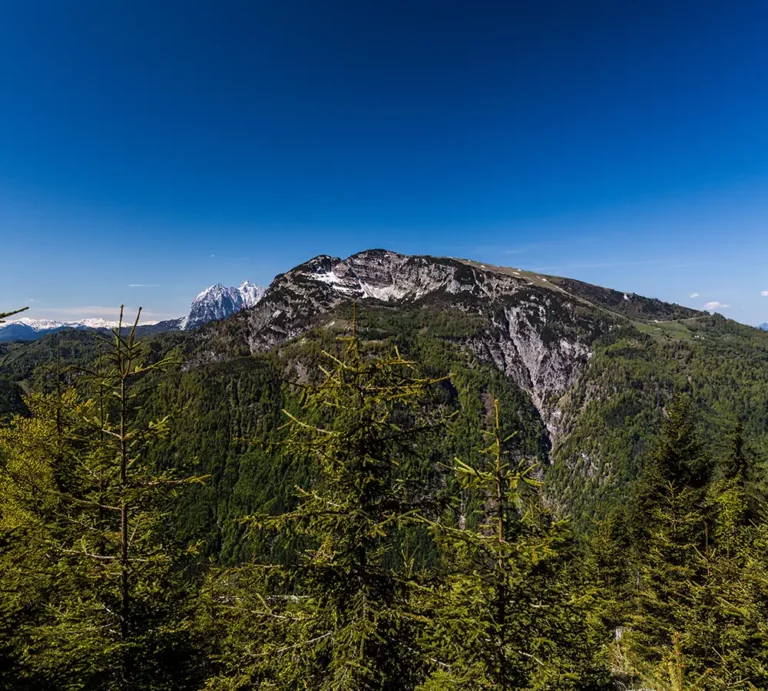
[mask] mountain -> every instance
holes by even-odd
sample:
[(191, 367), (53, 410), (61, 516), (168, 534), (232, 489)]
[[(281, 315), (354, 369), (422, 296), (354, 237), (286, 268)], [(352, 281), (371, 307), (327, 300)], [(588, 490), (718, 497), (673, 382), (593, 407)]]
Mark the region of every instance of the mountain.
[(204, 326), (191, 336), (189, 364), (199, 377), (242, 356), (303, 352), (308, 359), (285, 376), (305, 379), (325, 335), (349, 331), (352, 301), (357, 302), (359, 335), (370, 340), (394, 342), (421, 361), (448, 352), (431, 361), (434, 375), (446, 374), (460, 362), (491, 365), (532, 407), (538, 419), (538, 445), (545, 450), (541, 468), (551, 503), (587, 522), (624, 494), (647, 460), (662, 419), (664, 407), (680, 390), (694, 393), (701, 407), (701, 439), (716, 447), (740, 417), (751, 447), (768, 449), (768, 391), (758, 381), (768, 381), (768, 333), (708, 313), (646, 297), (545, 274), (446, 257), (408, 256), (384, 250), (368, 250), (343, 259), (323, 254), (276, 277), (257, 306)]
[(244, 281), (238, 288), (225, 286), (220, 283), (209, 287), (198, 295), (192, 303), (189, 314), (180, 323), (180, 329), (187, 330), (197, 328), (210, 321), (223, 319), (238, 311), (255, 306), (265, 294), (265, 289), (248, 281)]
[[(303, 333), (339, 305), (352, 300), (367, 304), (383, 304), (422, 308), (431, 305), (482, 316), (488, 327), (462, 344), (477, 356), (497, 366), (531, 396), (554, 438), (563, 424), (563, 412), (557, 402), (584, 371), (592, 353), (593, 341), (623, 322), (697, 318), (705, 314), (692, 309), (567, 279), (460, 259), (423, 256), (408, 256), (385, 250), (368, 250), (343, 259), (322, 255), (276, 277), (257, 306), (229, 320), (208, 326), (202, 336), (219, 344), (203, 355), (209, 360), (227, 356), (214, 349), (230, 341), (239, 351), (262, 352)], [(224, 331), (230, 334), (229, 340), (217, 337)]]
[[(183, 359), (183, 367), (158, 410), (195, 399), (190, 411), (217, 407), (219, 418), (206, 429), (239, 429), (249, 418), (253, 401), (269, 388), (274, 399), (273, 419), (280, 419), (283, 381), (305, 381), (317, 369), (318, 353), (351, 328), (352, 302), (357, 303), (357, 334), (371, 343), (393, 343), (437, 377), (450, 373), (465, 383), (480, 376), (470, 392), (452, 388), (453, 405), (485, 407), (487, 396), (501, 396), (508, 413), (523, 427), (526, 447), (532, 450), (552, 504), (586, 522), (625, 493), (648, 459), (667, 404), (678, 391), (693, 394), (701, 411), (700, 434), (708, 445), (722, 444), (737, 418), (742, 420), (749, 448), (768, 450), (768, 382), (767, 332), (682, 306), (566, 278), (448, 257), (408, 256), (384, 250), (368, 250), (343, 259), (322, 254), (276, 277), (254, 306), (220, 317), (246, 303), (237, 290), (215, 285), (198, 296), (181, 332), (148, 336), (158, 354), (172, 346)], [(24, 358), (23, 348), (0, 358), (0, 375), (5, 367), (14, 381), (28, 387), (32, 363), (43, 363), (53, 349), (44, 347)], [(200, 472), (214, 473), (240, 455), (239, 432)], [(202, 432), (190, 431), (188, 456), (210, 455), (210, 439)], [(223, 402), (208, 400), (214, 378), (223, 391), (243, 391)], [(146, 328), (168, 331), (174, 329), (160, 323)], [(193, 431), (195, 420), (189, 418), (184, 425)]]
[[(222, 606), (219, 617), (204, 613), (197, 657), (226, 650), (240, 680), (245, 656), (275, 654), (275, 632), (294, 645), (272, 622), (314, 622), (316, 603), (300, 618), (294, 616), (309, 598), (298, 559), (318, 555), (303, 526), (327, 515), (345, 550), (360, 551), (359, 535), (385, 535), (380, 549), (363, 539), (365, 564), (379, 584), (385, 558), (424, 582), (425, 601), (406, 612), (427, 612), (424, 640), (432, 640), (436, 615), (454, 632), (456, 618), (500, 611), (475, 605), (493, 596), (499, 574), (488, 552), (489, 512), (510, 520), (502, 549), (515, 573), (506, 594), (535, 630), (521, 642), (582, 620), (597, 628), (551, 657), (564, 661), (571, 688), (659, 688), (622, 672), (615, 679), (589, 662), (583, 680), (573, 677), (572, 656), (589, 640), (601, 645), (594, 660), (616, 660), (617, 629), (624, 645), (638, 645), (637, 631), (657, 632), (661, 615), (669, 618), (652, 654), (666, 663), (675, 648), (668, 634), (684, 625), (695, 643), (684, 659), (709, 650), (713, 621), (732, 623), (739, 649), (724, 659), (719, 639), (700, 667), (720, 669), (724, 680), (705, 688), (726, 688), (736, 661), (760, 672), (752, 688), (768, 688), (760, 639), (765, 600), (764, 507), (768, 489), (768, 332), (712, 314), (575, 280), (466, 260), (370, 250), (342, 258), (321, 255), (277, 277), (254, 305), (193, 329), (151, 334), (144, 340), (147, 364), (164, 363), (158, 371), (145, 372), (131, 391), (139, 424), (163, 419), (163, 434), (152, 435), (133, 466), (196, 479), (182, 494), (172, 489), (157, 527), (181, 547), (178, 571), (223, 574), (200, 599), (201, 578), (182, 582), (172, 606)], [(57, 416), (68, 398), (57, 396), (40, 413), (40, 399), (23, 395), (74, 387), (84, 398), (94, 394), (81, 374), (99, 355), (98, 339), (82, 329), (28, 343), (0, 343), (0, 418), (17, 413), (42, 417), (46, 426), (17, 422), (2, 441), (16, 445), (18, 477), (48, 480), (28, 462), (60, 458), (72, 469), (91, 438), (100, 465), (105, 445), (77, 416)], [(72, 579), (71, 596), (55, 580), (82, 561), (70, 558), (72, 518), (97, 514), (48, 509), (35, 492), (15, 493), (41, 514), (29, 531), (9, 531), (0, 556), (29, 573), (46, 575), (41, 590), (80, 612), (84, 578)], [(200, 319), (214, 319), (238, 307), (234, 290), (215, 285), (196, 300)], [(372, 523), (358, 500), (377, 477), (388, 485), (370, 496), (401, 524)], [(50, 540), (34, 539), (53, 520), (66, 538), (64, 559), (46, 572)], [(408, 395), (400, 375), (433, 381), (414, 408), (386, 404)], [(507, 504), (490, 498), (520, 471), (542, 485), (540, 497), (525, 481)], [(455, 458), (477, 471), (470, 482), (458, 482), (451, 467)], [(562, 616), (559, 600), (594, 608)], [(458, 546), (478, 545), (477, 557), (455, 559)], [(434, 540), (418, 516), (438, 527), (451, 538)], [(276, 591), (263, 584), (265, 564), (279, 577)], [(58, 420), (87, 430), (85, 434), (61, 435)], [(362, 516), (367, 530), (349, 530), (347, 516)], [(101, 475), (80, 473), (102, 497)], [(24, 625), (48, 627), (46, 608)], [(273, 528), (295, 517), (302, 521), (301, 530)], [(494, 446), (487, 430), (498, 430), (498, 455), (485, 456)], [(9, 630), (18, 630), (18, 609), (11, 609)], [(659, 615), (657, 604), (684, 597)], [(326, 575), (332, 556), (321, 555), (320, 567)], [(267, 517), (252, 531), (246, 517)], [(397, 371), (386, 361), (397, 348)], [(108, 516), (103, 524), (112, 536), (115, 524)], [(290, 603), (285, 602), (285, 583), (292, 585)], [(656, 472), (642, 476), (651, 458)], [(63, 439), (72, 453), (58, 455)], [(358, 340), (344, 357), (353, 331)], [(337, 472), (331, 480), (319, 463)], [(23, 582), (12, 569), (12, 587)], [(476, 581), (478, 568), (493, 569)]]
[[(169, 331), (190, 330), (198, 327), (209, 321), (222, 319), (242, 309), (256, 305), (265, 293), (265, 289), (248, 281), (244, 281), (239, 288), (229, 287), (218, 284), (210, 287), (198, 295), (192, 303), (189, 314), (185, 317), (157, 322), (142, 322), (139, 328), (142, 335)], [(20, 340), (36, 340), (46, 335), (68, 329), (89, 330), (104, 330), (116, 327), (119, 322), (100, 319), (88, 319), (76, 321), (38, 320), (23, 318), (22, 319), (0, 323), (0, 342)]]
[(767, 331), (768, 331), (768, 322), (758, 325), (757, 329), (758, 328), (762, 330)]
[(0, 323), (0, 341), (23, 340), (35, 340), (48, 334), (68, 329), (87, 330), (103, 330), (113, 328), (118, 325), (118, 321), (109, 321), (101, 319), (87, 319), (76, 321), (61, 321), (44, 319), (38, 320), (23, 318), (22, 319)]

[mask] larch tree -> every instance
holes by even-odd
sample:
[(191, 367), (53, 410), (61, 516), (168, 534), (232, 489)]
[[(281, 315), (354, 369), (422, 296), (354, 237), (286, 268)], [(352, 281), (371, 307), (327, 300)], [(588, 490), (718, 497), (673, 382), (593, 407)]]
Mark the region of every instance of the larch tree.
[(220, 655), (221, 673), (208, 684), (212, 688), (271, 688), (355, 690), (414, 688), (424, 668), (416, 640), (420, 623), (411, 608), (413, 573), (409, 556), (403, 553), (402, 539), (424, 502), (425, 488), (416, 481), (419, 467), (430, 457), (426, 441), (439, 424), (439, 416), (431, 409), (429, 391), (437, 380), (421, 377), (415, 366), (396, 351), (367, 352), (356, 335), (354, 316), (352, 336), (340, 340), (337, 352), (324, 352), (328, 366), (322, 368), (322, 383), (306, 389), (300, 415), (288, 412), (286, 453), (309, 464), (312, 480), (310, 488), (298, 488), (298, 506), (288, 514), (253, 516), (250, 521), (252, 531), (277, 533), (300, 546), (296, 567), (286, 570), (271, 564), (254, 564), (219, 573), (210, 600), (212, 622), (222, 622), (229, 635)]
[[(18, 674), (42, 679), (55, 688), (180, 689), (194, 672), (188, 658), (189, 638), (188, 581), (183, 572), (185, 546), (177, 544), (166, 526), (179, 492), (200, 478), (179, 477), (171, 468), (158, 467), (146, 460), (147, 447), (168, 431), (169, 417), (145, 422), (140, 414), (143, 386), (170, 364), (167, 360), (149, 361), (147, 349), (135, 338), (138, 320), (124, 328), (121, 308), (120, 323), (109, 339), (103, 339), (103, 352), (94, 366), (77, 371), (76, 388), (29, 398), (30, 418), (15, 417), (0, 433), (2, 500), (0, 510), (3, 532), (15, 546), (18, 564), (38, 565), (37, 579), (45, 583), (28, 605), (33, 614), (19, 639)], [(24, 544), (27, 535), (35, 535), (31, 544)]]
[(539, 483), (530, 477), (530, 467), (525, 459), (514, 461), (507, 444), (515, 435), (503, 436), (500, 422), (498, 401), (494, 401), (491, 444), (470, 462), (456, 459), (453, 469), (463, 487), (483, 498), (480, 520), (475, 529), (450, 520), (429, 521), (445, 560), (432, 585), (421, 590), (421, 614), (426, 622), (420, 642), (430, 672), (424, 683), (418, 687), (422, 691), (454, 689), (566, 689), (599, 688), (605, 677), (595, 659), (600, 644), (586, 617), (590, 594), (575, 566), (575, 552), (567, 522), (552, 520), (539, 498)]

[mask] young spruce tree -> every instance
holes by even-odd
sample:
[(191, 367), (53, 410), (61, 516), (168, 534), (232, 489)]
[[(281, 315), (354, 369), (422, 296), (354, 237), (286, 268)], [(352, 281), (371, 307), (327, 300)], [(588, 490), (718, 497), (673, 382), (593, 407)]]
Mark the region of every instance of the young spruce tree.
[(324, 352), (329, 364), (318, 387), (306, 389), (300, 417), (287, 412), (287, 453), (307, 463), (311, 469), (312, 487), (298, 489), (298, 508), (284, 515), (252, 517), (253, 531), (274, 531), (302, 546), (297, 566), (290, 570), (271, 565), (254, 564), (221, 573), (211, 587), (208, 603), (212, 627), (226, 620), (227, 639), (220, 648), (221, 674), (210, 681), (209, 688), (330, 689), (334, 690), (413, 689), (423, 670), (417, 643), (417, 623), (410, 604), (412, 586), (408, 563), (401, 555), (401, 539), (429, 491), (414, 481), (419, 466), (429, 454), (425, 441), (437, 423), (430, 414), (428, 391), (436, 381), (419, 376), (415, 365), (397, 352), (366, 352), (356, 334), (353, 320), (352, 336), (340, 340), (339, 353)]
[[(135, 385), (167, 367), (168, 361), (148, 362), (146, 349), (135, 339), (138, 317), (132, 327), (122, 328), (122, 310), (120, 325), (105, 342), (104, 352), (92, 369), (80, 371), (76, 390), (62, 390), (29, 398), (31, 418), (18, 417), (0, 432), (2, 499), (0, 517), (4, 540), (10, 546), (5, 558), (15, 565), (16, 579), (3, 594), (3, 609), (24, 600), (28, 615), (14, 642), (15, 666), (8, 675), (45, 680), (47, 688), (160, 689), (186, 688), (195, 666), (189, 659), (187, 581), (181, 569), (184, 551), (165, 528), (178, 492), (197, 478), (180, 478), (171, 470), (155, 467), (146, 460), (146, 448), (167, 431), (168, 419), (140, 422), (141, 397)], [(27, 583), (24, 574), (34, 574)]]
[(664, 669), (682, 659), (690, 675), (698, 679), (707, 671), (703, 660), (691, 657), (691, 632), (695, 619), (704, 613), (697, 606), (697, 594), (707, 578), (707, 555), (711, 548), (710, 523), (706, 499), (706, 488), (709, 477), (709, 465), (696, 434), (691, 399), (686, 395), (680, 395), (668, 406), (656, 447), (640, 481), (634, 504), (630, 512), (630, 527), (633, 539), (630, 574), (632, 580), (631, 609), (620, 647), (633, 669), (642, 677), (656, 674), (655, 669)]
[(492, 442), (473, 465), (456, 458), (454, 469), (462, 486), (481, 497), (482, 517), (477, 529), (467, 528), (463, 521), (431, 523), (445, 561), (433, 587), (422, 589), (421, 612), (426, 622), (420, 642), (431, 673), (419, 689), (425, 691), (497, 689), (501, 691), (516, 689), (598, 689), (606, 681), (606, 674), (595, 660), (601, 641), (589, 624), (587, 604), (592, 600), (576, 565), (576, 554), (567, 523), (553, 520), (540, 502), (539, 483), (530, 478), (526, 461), (512, 461), (507, 444), (514, 435), (502, 438), (498, 402), (494, 400)]

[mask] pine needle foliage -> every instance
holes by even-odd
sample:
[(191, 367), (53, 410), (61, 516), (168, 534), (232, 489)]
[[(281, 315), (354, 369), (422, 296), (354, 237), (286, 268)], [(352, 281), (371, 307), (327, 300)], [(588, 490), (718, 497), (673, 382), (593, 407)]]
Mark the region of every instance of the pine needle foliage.
[(599, 688), (604, 677), (593, 661), (599, 643), (587, 626), (585, 605), (591, 596), (573, 568), (573, 548), (567, 523), (552, 520), (540, 502), (539, 483), (530, 477), (530, 467), (525, 460), (514, 461), (508, 445), (515, 435), (502, 438), (498, 402), (494, 400), (491, 443), (480, 452), (481, 460), (469, 463), (456, 458), (453, 469), (463, 487), (484, 497), (483, 517), (475, 530), (445, 521), (429, 521), (445, 557), (443, 572), (438, 574), (434, 585), (421, 591), (422, 614), (428, 622), (420, 642), (431, 671), (419, 689), (426, 691), (442, 689), (572, 689)]
[(701, 674), (690, 674), (681, 647), (681, 638), (679, 634), (674, 634), (671, 653), (657, 668), (648, 670), (644, 676), (644, 683), (649, 685), (655, 691), (704, 691), (706, 683), (713, 670), (707, 669)]
[(671, 405), (653, 458), (640, 485), (634, 509), (629, 513), (642, 527), (633, 529), (634, 544), (629, 551), (627, 578), (631, 581), (617, 591), (628, 598), (618, 609), (624, 616), (624, 634), (617, 646), (624, 667), (652, 689), (760, 689), (768, 682), (765, 649), (767, 631), (763, 620), (766, 606), (766, 561), (760, 546), (760, 537), (765, 531), (764, 519), (752, 520), (749, 508), (745, 458), (740, 427), (737, 423), (715, 465), (715, 479), (706, 484), (708, 473), (696, 435), (690, 401), (681, 397)]
[[(305, 546), (294, 570), (254, 566), (223, 574), (217, 599), (228, 607), (231, 624), (227, 670), (210, 688), (253, 688), (361, 690), (413, 688), (423, 666), (415, 643), (418, 624), (410, 603), (413, 576), (412, 561), (406, 552), (407, 532), (428, 494), (419, 479), (430, 450), (429, 440), (439, 425), (439, 415), (430, 404), (430, 390), (438, 380), (420, 376), (414, 363), (402, 357), (398, 350), (367, 353), (356, 336), (354, 318), (352, 336), (339, 339), (337, 352), (325, 351), (321, 384), (305, 390), (300, 415), (285, 411), (288, 436), (286, 452), (308, 464), (313, 476), (312, 488), (298, 488), (298, 508), (279, 516), (261, 515), (249, 519), (253, 531), (274, 532)], [(237, 582), (250, 584), (251, 589), (236, 588)], [(246, 640), (234, 640), (246, 630)]]
[[(175, 689), (185, 674), (184, 648), (188, 639), (184, 600), (186, 586), (180, 572), (182, 550), (165, 531), (165, 523), (180, 490), (200, 478), (179, 477), (174, 472), (155, 467), (146, 461), (146, 449), (168, 431), (168, 416), (140, 425), (137, 414), (141, 401), (134, 384), (166, 368), (168, 361), (146, 362), (147, 351), (136, 339), (137, 318), (133, 325), (123, 330), (121, 309), (120, 325), (104, 343), (102, 354), (92, 370), (81, 370), (77, 388), (29, 399), (31, 418), (16, 417), (0, 434), (3, 459), (0, 515), (8, 552), (2, 555), (12, 561), (25, 549), (33, 553), (23, 559), (37, 566), (41, 587), (30, 595), (30, 616), (20, 636), (16, 662), (19, 678), (40, 676), (56, 688)], [(22, 594), (12, 587), (11, 599)]]

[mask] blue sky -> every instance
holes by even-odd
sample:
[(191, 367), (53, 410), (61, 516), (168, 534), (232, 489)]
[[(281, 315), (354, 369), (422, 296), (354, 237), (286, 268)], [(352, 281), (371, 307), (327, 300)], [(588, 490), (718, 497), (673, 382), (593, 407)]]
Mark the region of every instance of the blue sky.
[(210, 283), (269, 282), (274, 275), (321, 252), (341, 256), (371, 247), (463, 257), (545, 271), (698, 307), (719, 302), (722, 313), (749, 324), (768, 321), (768, 232), (768, 3), (758, 0), (719, 2), (513, 2), (281, 0), (277, 1), (0, 0), (0, 308), (31, 304), (30, 317), (73, 318), (114, 315), (118, 304), (141, 305), (156, 319), (183, 314), (194, 295)]

